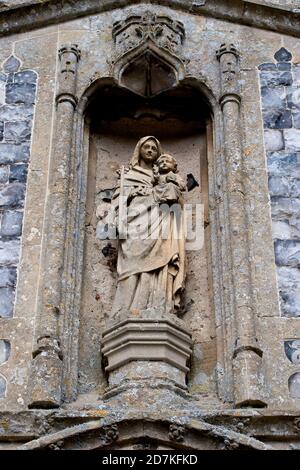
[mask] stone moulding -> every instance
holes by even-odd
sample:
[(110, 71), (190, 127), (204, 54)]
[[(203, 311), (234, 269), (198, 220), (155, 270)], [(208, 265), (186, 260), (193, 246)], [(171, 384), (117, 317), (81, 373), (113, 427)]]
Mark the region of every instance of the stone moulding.
[(108, 372), (117, 369), (123, 365), (133, 361), (163, 361), (186, 373), (190, 370), (186, 365), (191, 355), (191, 346), (192, 342), (190, 334), (180, 329), (170, 321), (150, 321), (128, 320), (128, 322), (122, 322), (121, 326), (116, 325), (112, 332), (110, 329), (103, 333), (102, 345), (103, 343), (102, 353), (108, 362), (108, 366), (104, 369)]
[[(169, 7), (189, 13), (199, 14), (241, 24), (292, 35), (296, 37), (300, 37), (300, 21), (298, 13), (288, 10), (282, 10), (271, 6), (261, 5), (240, 0), (236, 0), (230, 4), (230, 11), (228, 11), (228, 0), (218, 0), (218, 2), (192, 2), (189, 0), (152, 0), (151, 4), (156, 4)], [(23, 31), (27, 31), (62, 22), (77, 19), (88, 15), (92, 15), (132, 5), (142, 3), (138, 0), (101, 0), (88, 0), (84, 2), (77, 0), (76, 2), (69, 0), (49, 0), (51, 1), (21, 7), (10, 10), (8, 9), (0, 13), (0, 26), (1, 36), (13, 34)]]
[[(88, 450), (105, 448), (114, 449), (115, 442), (118, 449), (130, 449), (129, 438), (131, 443), (146, 441), (159, 444), (168, 445), (170, 449), (198, 449), (233, 450), (237, 448), (252, 450), (273, 450), (272, 446), (254, 437), (238, 432), (221, 425), (211, 424), (203, 420), (190, 419), (185, 421), (183, 425), (180, 419), (176, 422), (164, 416), (159, 417), (145, 413), (141, 417), (138, 411), (135, 417), (104, 418), (100, 419), (91, 418), (86, 422), (49, 433), (19, 446), (17, 450), (40, 450), (44, 449), (63, 450), (80, 449)], [(80, 441), (80, 447), (78, 447), (78, 437)], [(127, 434), (130, 428), (130, 435)]]

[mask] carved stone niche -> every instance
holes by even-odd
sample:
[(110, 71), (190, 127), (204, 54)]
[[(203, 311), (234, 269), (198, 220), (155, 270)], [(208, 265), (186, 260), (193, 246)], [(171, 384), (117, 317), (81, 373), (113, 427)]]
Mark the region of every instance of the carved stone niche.
[(146, 12), (143, 16), (132, 16), (122, 21), (116, 22), (113, 26), (113, 35), (116, 51), (115, 59), (113, 62), (113, 69), (114, 75), (120, 84), (143, 96), (150, 97), (155, 95), (176, 85), (180, 79), (184, 77), (184, 61), (181, 57), (181, 50), (185, 35), (183, 24), (164, 16), (158, 16), (150, 12)]

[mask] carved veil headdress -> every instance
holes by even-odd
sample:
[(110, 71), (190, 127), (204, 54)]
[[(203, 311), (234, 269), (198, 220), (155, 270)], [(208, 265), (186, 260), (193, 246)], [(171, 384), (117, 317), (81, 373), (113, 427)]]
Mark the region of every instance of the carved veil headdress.
[(139, 140), (136, 146), (130, 161), (130, 166), (131, 168), (139, 164), (140, 149), (145, 142), (150, 139), (155, 141), (157, 145), (158, 151), (158, 158), (162, 153), (161, 145), (157, 138), (156, 138), (153, 136), (145, 136)]

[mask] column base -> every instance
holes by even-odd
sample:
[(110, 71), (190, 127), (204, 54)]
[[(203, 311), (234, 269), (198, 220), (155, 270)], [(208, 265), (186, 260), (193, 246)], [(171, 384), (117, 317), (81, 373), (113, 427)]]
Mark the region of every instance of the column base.
[(61, 404), (62, 400), (61, 396), (62, 366), (62, 360), (60, 354), (60, 349), (56, 340), (49, 338), (42, 338), (36, 351), (32, 362), (31, 377), (30, 383), (31, 387), (31, 400), (28, 406), (30, 408), (40, 408), (45, 409), (58, 408)]
[(234, 387), (235, 407), (266, 407), (267, 403), (263, 400), (261, 392), (260, 374), (261, 358), (253, 349), (247, 348), (239, 350), (233, 360), (234, 382)]

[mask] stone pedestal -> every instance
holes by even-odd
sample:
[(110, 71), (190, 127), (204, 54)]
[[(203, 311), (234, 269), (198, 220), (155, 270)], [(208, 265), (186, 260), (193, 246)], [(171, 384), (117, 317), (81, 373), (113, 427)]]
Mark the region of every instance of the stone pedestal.
[(151, 381), (159, 382), (163, 385), (180, 390), (186, 390), (186, 376), (189, 371), (189, 362), (191, 354), (191, 335), (182, 327), (178, 325), (179, 321), (174, 316), (174, 322), (169, 316), (158, 320), (149, 318), (129, 318), (112, 326), (103, 333), (102, 344), (102, 351), (106, 365), (105, 370), (108, 374), (109, 388), (108, 393), (109, 395), (118, 393), (118, 389), (123, 389), (129, 384), (150, 385)]

